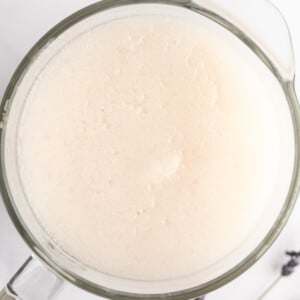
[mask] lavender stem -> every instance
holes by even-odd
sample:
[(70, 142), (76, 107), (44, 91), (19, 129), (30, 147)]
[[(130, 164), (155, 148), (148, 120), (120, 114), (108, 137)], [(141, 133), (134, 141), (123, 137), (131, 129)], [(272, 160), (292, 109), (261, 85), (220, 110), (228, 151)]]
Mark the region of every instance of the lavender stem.
[(260, 296), (258, 299), (259, 300), (263, 300), (268, 293), (269, 295), (269, 293), (278, 283), (283, 277), (282, 275), (279, 275), (268, 287)]

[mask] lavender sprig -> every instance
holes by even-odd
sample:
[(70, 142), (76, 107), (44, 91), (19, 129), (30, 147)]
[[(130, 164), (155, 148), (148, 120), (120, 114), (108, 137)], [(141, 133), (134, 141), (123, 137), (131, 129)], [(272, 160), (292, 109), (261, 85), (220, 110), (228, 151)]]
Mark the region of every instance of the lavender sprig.
[(300, 265), (300, 250), (299, 252), (293, 251), (287, 251), (286, 254), (289, 258), (288, 262), (286, 263), (282, 266), (280, 275), (274, 280), (271, 284), (258, 299), (259, 300), (263, 300), (268, 293), (275, 287), (282, 278), (287, 277), (294, 273), (296, 268)]
[(293, 251), (291, 252), (286, 252), (286, 256), (287, 254), (290, 258), (290, 260), (284, 265), (283, 266), (281, 271), (281, 275), (284, 276), (290, 276), (293, 272), (294, 274), (295, 269), (300, 263), (300, 251), (298, 252)]

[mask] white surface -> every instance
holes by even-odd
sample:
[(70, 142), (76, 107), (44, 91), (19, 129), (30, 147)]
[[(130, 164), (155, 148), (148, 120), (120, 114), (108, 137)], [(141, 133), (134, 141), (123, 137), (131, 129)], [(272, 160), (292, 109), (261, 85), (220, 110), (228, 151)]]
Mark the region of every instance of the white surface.
[[(95, 1), (77, 0), (70, 1), (50, 0), (45, 1), (31, 0), (24, 1), (18, 0), (1, 0), (0, 5), (0, 97), (8, 81), (18, 63), (37, 39), (51, 27), (64, 17), (84, 6)], [(207, 299), (215, 300), (222, 299), (234, 299), (256, 299), (261, 292), (279, 272), (281, 263), (285, 260), (283, 252), (288, 249), (300, 249), (300, 237), (299, 233), (300, 227), (300, 203), (298, 203), (288, 224), (277, 241), (262, 259), (253, 267), (237, 279), (224, 287), (210, 294)], [(30, 252), (16, 232), (4, 209), (2, 202), (0, 202), (0, 287), (4, 284), (26, 258)], [(282, 11), (290, 26), (294, 41), (296, 60), (300, 55), (300, 39), (299, 30), (300, 22), (298, 15), (299, 1), (291, 0), (274, 0)], [(298, 283), (300, 279), (300, 270), (288, 279), (283, 280), (266, 299), (281, 300), (295, 300), (300, 299), (300, 288)], [(68, 284), (67, 284), (57, 299), (66, 300), (72, 299), (76, 300), (83, 299), (90, 300), (98, 298), (88, 294)], [(300, 70), (300, 59), (295, 69)], [(298, 92), (300, 85), (297, 81)]]

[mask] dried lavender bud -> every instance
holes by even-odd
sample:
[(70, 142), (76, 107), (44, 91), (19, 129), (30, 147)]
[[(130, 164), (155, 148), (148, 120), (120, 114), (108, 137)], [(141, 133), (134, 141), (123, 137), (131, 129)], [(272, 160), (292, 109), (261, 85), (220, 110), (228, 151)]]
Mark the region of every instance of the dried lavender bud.
[(284, 265), (283, 266), (281, 271), (281, 275), (286, 277), (287, 276), (291, 275), (295, 271), (296, 267), (300, 264), (300, 252), (297, 252), (293, 251), (291, 252), (286, 252), (286, 253), (290, 258), (290, 260)]
[(299, 264), (299, 260), (298, 260), (294, 258), (292, 258), (287, 264), (287, 266), (294, 268), (298, 266)]
[(287, 251), (286, 254), (287, 255), (291, 257), (299, 258), (300, 256), (300, 250), (299, 252), (293, 251)]
[(295, 270), (298, 265), (300, 265), (300, 250), (299, 252), (293, 251), (287, 251), (286, 254), (290, 258), (288, 262), (287, 263), (283, 265), (280, 276), (276, 278), (275, 279), (267, 288), (261, 295), (258, 299), (258, 300), (262, 300), (266, 298), (265, 297), (276, 285), (280, 282), (283, 277), (286, 277), (292, 274)]
[(285, 264), (282, 268), (282, 270), (281, 275), (286, 277), (287, 276), (291, 275), (294, 271), (294, 268), (290, 267), (289, 267), (286, 265)]

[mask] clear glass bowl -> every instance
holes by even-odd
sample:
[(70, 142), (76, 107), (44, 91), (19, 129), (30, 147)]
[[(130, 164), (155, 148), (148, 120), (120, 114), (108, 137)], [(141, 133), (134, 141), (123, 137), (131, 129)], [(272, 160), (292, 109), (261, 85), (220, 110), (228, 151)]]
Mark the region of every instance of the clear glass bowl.
[[(155, 1), (107, 0), (92, 5), (77, 12), (61, 22), (46, 34), (28, 53), (15, 72), (8, 86), (1, 104), (0, 136), (1, 142), (1, 163), (0, 184), (2, 196), (10, 216), (19, 232), (39, 260), (57, 275), (90, 292), (106, 297), (116, 299), (190, 299), (207, 293), (227, 283), (245, 271), (260, 258), (276, 238), (286, 222), (295, 202), (299, 187), (299, 109), (294, 89), (294, 64), (292, 46), (288, 29), (278, 10), (266, 1), (254, 1), (246, 4), (241, 1), (227, 0), (225, 5), (223, 1), (197, 1), (175, 0)], [(254, 236), (256, 247), (250, 249), (245, 245), (212, 267), (190, 276), (164, 281), (135, 281), (102, 274), (80, 263), (57, 248), (49, 239), (36, 219), (25, 198), (19, 178), (16, 154), (16, 136), (19, 118), (28, 92), (33, 82), (32, 78), (36, 78), (44, 65), (58, 51), (61, 44), (65, 44), (74, 36), (74, 32), (85, 32), (94, 21), (99, 25), (117, 18), (129, 17), (142, 14), (184, 15), (189, 18), (202, 18), (229, 31), (249, 47), (276, 78), (284, 94), (289, 106), (294, 129), (295, 149), (294, 170), (286, 199), (282, 199), (282, 205), (274, 217), (272, 224), (265, 231), (264, 236)], [(14, 294), (22, 294), (22, 283), (25, 278), (20, 277), (32, 262), (31, 258), (14, 279), (10, 282), (6, 291), (0, 293), (0, 299), (6, 299), (9, 290)], [(276, 36), (270, 34), (276, 30)], [(82, 19), (88, 22), (81, 23)]]

